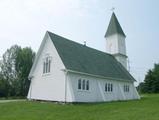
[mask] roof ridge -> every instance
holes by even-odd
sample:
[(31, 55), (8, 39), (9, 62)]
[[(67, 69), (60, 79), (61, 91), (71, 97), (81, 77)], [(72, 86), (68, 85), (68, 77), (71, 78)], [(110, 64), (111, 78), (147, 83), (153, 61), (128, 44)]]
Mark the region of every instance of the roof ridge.
[(113, 55), (103, 51), (93, 48), (89, 46), (84, 45), (81, 43), (74, 41), (62, 36), (49, 31), (46, 31), (50, 34), (52, 34), (59, 37), (64, 38), (64, 39), (74, 43), (85, 47), (89, 49), (95, 50), (104, 54), (109, 55), (113, 57), (115, 57)]

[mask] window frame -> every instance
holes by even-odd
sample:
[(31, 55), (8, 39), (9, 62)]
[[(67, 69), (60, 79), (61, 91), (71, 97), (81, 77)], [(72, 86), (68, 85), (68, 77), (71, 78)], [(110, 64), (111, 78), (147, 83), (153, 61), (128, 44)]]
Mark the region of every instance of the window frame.
[(111, 82), (110, 87), (110, 91), (113, 92), (113, 84)]
[(42, 73), (43, 75), (50, 74), (51, 70), (51, 67), (52, 57), (49, 55), (47, 53), (43, 59), (43, 65), (42, 63), (43, 67), (41, 68), (43, 68)]
[(89, 80), (86, 80), (86, 89), (88, 92), (89, 88)]
[(130, 91), (130, 85), (125, 84), (123, 89), (124, 89), (125, 94), (126, 93), (129, 93)]
[(105, 83), (105, 92), (108, 92), (108, 83)]
[(106, 82), (104, 88), (105, 93), (112, 93), (113, 91), (113, 83), (109, 82)]
[(90, 91), (90, 81), (83, 78), (79, 78), (78, 81), (77, 86), (78, 84), (77, 89), (80, 91)]
[(81, 84), (82, 80), (80, 79), (78, 79), (78, 89), (81, 90), (82, 86)]
[(84, 78), (82, 81), (82, 90), (85, 90), (86, 85), (85, 80)]

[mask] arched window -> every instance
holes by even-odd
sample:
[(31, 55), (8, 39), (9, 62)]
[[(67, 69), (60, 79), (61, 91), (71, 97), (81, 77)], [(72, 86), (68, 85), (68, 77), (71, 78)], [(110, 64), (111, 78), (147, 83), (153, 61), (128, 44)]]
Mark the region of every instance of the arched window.
[(51, 58), (52, 57), (48, 56), (44, 58), (43, 63), (43, 74), (48, 73), (50, 72), (51, 68)]

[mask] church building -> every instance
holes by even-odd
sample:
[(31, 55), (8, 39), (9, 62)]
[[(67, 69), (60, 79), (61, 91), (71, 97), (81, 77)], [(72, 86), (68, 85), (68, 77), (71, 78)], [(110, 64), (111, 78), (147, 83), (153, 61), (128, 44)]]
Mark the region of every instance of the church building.
[(70, 102), (94, 102), (113, 101), (124, 100), (141, 99), (134, 85), (135, 80), (133, 76), (128, 72), (127, 67), (127, 60), (125, 39), (126, 37), (116, 17), (115, 13), (112, 13), (111, 19), (105, 35), (106, 41), (106, 52), (103, 52), (78, 43), (48, 31), (46, 33), (41, 44), (35, 59), (29, 75), (29, 79), (31, 80), (30, 86), (27, 98), (30, 100), (43, 100), (47, 101)]

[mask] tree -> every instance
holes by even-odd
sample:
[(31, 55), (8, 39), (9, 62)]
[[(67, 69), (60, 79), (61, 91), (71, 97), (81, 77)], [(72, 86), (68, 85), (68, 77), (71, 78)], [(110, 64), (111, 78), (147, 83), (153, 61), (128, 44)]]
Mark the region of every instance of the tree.
[[(0, 89), (2, 89), (2, 88), (8, 91), (4, 91), (7, 92), (7, 96), (26, 96), (28, 91), (29, 85), (30, 81), (29, 83), (28, 77), (31, 67), (32, 66), (35, 55), (31, 48), (25, 47), (27, 48), (21, 48), (20, 46), (16, 45), (14, 45), (3, 54), (3, 58), (0, 66), (1, 68), (1, 79), (2, 79), (0, 83)], [(5, 86), (4, 84), (5, 82)]]
[(26, 47), (26, 48), (21, 49), (18, 54), (16, 60), (15, 68), (17, 72), (17, 74), (19, 85), (19, 90), (20, 88), (19, 92), (21, 93), (18, 93), (22, 96), (26, 96), (27, 95), (30, 83), (29, 79), (28, 81), (28, 76), (33, 63), (34, 57), (35, 57), (35, 53), (33, 52), (31, 48)]
[(137, 86), (137, 90), (141, 93), (146, 93), (145, 83), (143, 82), (142, 82)]
[(13, 90), (14, 85), (13, 87), (13, 85), (16, 80), (17, 80), (17, 76), (15, 68), (16, 58), (18, 53), (21, 48), (17, 45), (12, 46), (9, 50), (8, 48), (7, 51), (3, 54), (3, 58), (1, 64), (1, 72), (2, 78), (4, 82), (1, 83), (5, 83), (5, 85), (6, 83), (5, 88), (7, 92), (7, 96), (10, 96), (15, 95), (15, 90)]
[(153, 72), (153, 76), (154, 82), (153, 80), (153, 85), (152, 89), (153, 93), (159, 93), (159, 64), (155, 64), (154, 67)]
[(144, 79), (145, 85), (145, 92), (148, 93), (152, 93), (153, 92), (153, 88), (154, 80), (152, 69), (151, 71), (150, 69), (145, 77), (145, 81)]
[(146, 75), (143, 83), (140, 83), (139, 87), (138, 87), (141, 92), (148, 93), (159, 93), (159, 64), (154, 64), (154, 68), (153, 69), (148, 71)]
[(8, 92), (6, 88), (7, 83), (5, 82), (1, 74), (0, 75), (0, 97), (7, 97), (7, 94)]

